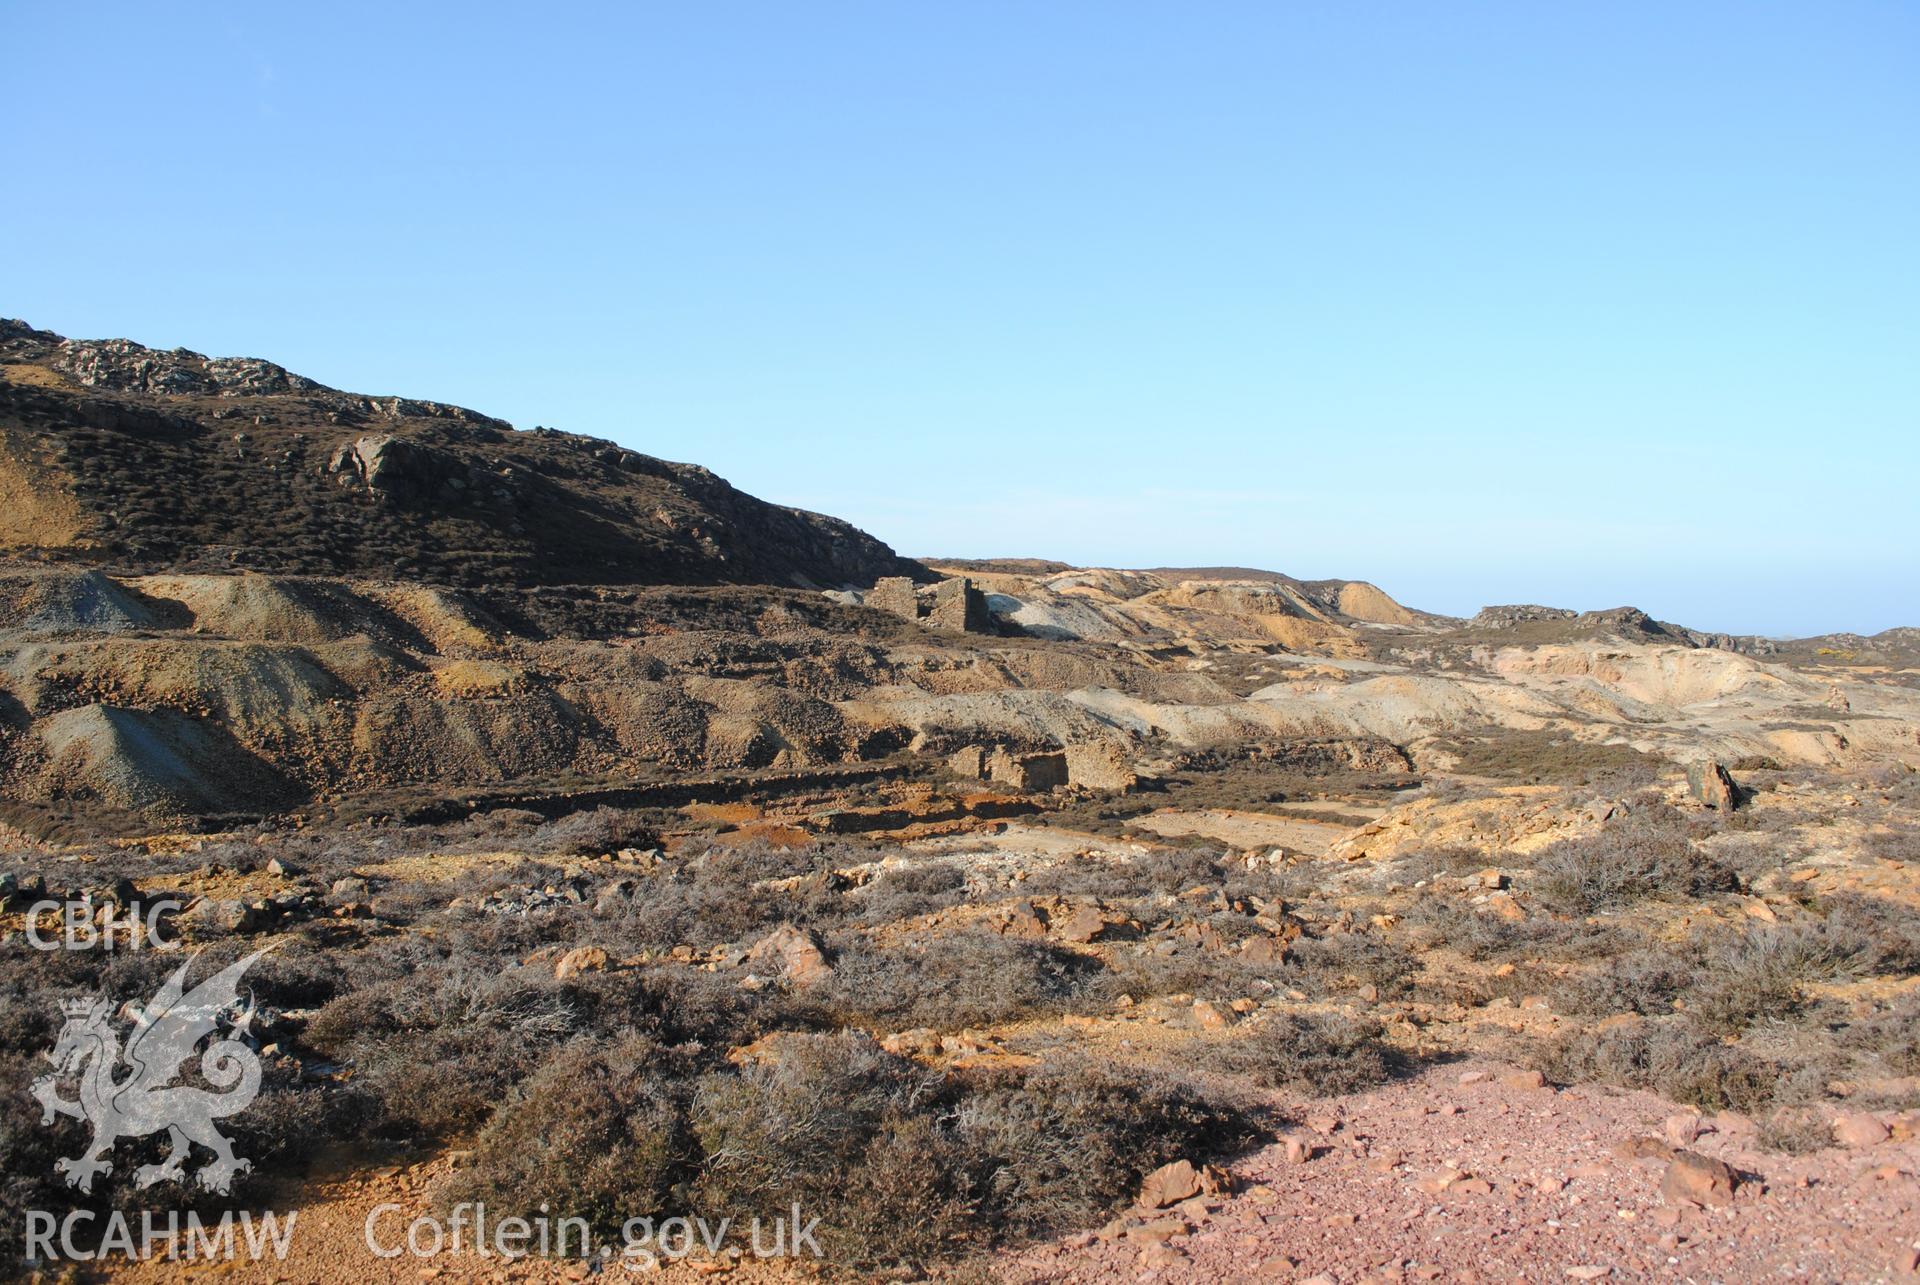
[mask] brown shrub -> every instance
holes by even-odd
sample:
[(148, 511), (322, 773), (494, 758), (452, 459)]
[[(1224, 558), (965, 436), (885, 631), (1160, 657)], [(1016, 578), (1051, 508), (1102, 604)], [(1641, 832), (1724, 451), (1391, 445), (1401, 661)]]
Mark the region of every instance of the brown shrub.
[(1777, 1090), (1777, 1071), (1772, 1065), (1716, 1038), (1684, 1020), (1668, 1018), (1644, 1021), (1574, 1034), (1543, 1048), (1535, 1061), (1549, 1078), (1562, 1083), (1600, 1083), (1651, 1090), (1674, 1102), (1710, 1109), (1732, 1109), (1753, 1114), (1768, 1104)]
[(450, 1190), (451, 1200), (480, 1201), (500, 1209), (531, 1211), (544, 1205), (555, 1219), (578, 1216), (600, 1231), (612, 1231), (630, 1217), (653, 1217), (671, 1206), (674, 1185), (693, 1175), (695, 1155), (677, 1074), (685, 1074), (650, 1038), (632, 1036), (605, 1043), (584, 1041), (561, 1048), (490, 1120), (474, 1144), (474, 1164)]
[(536, 969), (517, 969), (505, 972), (470, 959), (442, 962), (331, 1000), (315, 1016), (304, 1036), (312, 1047), (353, 1065), (358, 1079), (378, 1096), (391, 1122), (435, 1134), (476, 1125), (576, 1027), (576, 1015), (563, 987)]
[(1228, 1038), (1208, 1047), (1208, 1064), (1226, 1073), (1245, 1076), (1263, 1087), (1316, 1095), (1350, 1093), (1385, 1082), (1396, 1063), (1393, 1054), (1381, 1040), (1382, 1028), (1377, 1023), (1345, 1015), (1272, 1011), (1235, 1029)]
[(962, 930), (876, 947), (864, 938), (841, 940), (833, 978), (815, 998), (840, 1023), (880, 1024), (895, 1029), (925, 1026), (950, 1031), (1069, 1011), (1104, 1002), (1115, 993), (1110, 975), (1099, 960), (1043, 942), (1004, 938), (984, 932)]
[(1682, 814), (1664, 805), (1643, 803), (1594, 835), (1554, 842), (1536, 858), (1530, 889), (1538, 898), (1563, 914), (1586, 915), (1616, 909), (1649, 898), (1698, 899), (1739, 888), (1738, 878), (1731, 869), (1697, 852), (1690, 840), (1691, 822)]

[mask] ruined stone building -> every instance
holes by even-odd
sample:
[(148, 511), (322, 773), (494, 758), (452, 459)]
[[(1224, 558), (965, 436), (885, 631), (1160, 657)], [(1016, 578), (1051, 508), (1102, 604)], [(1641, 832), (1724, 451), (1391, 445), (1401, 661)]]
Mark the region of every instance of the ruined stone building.
[(929, 587), (918, 586), (907, 577), (887, 577), (878, 580), (863, 601), (867, 605), (933, 628), (959, 632), (984, 633), (992, 631), (984, 593), (974, 588), (968, 577), (951, 577)]

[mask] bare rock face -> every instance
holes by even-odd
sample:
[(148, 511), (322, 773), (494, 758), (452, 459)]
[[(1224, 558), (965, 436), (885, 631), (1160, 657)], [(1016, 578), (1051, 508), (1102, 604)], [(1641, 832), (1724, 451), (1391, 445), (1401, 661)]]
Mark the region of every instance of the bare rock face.
[(1725, 768), (1715, 760), (1704, 760), (1689, 765), (1687, 772), (1689, 792), (1694, 799), (1707, 807), (1726, 813), (1737, 808), (1739, 797), (1738, 790)]
[(96, 341), (62, 340), (49, 364), (87, 387), (155, 394), (195, 394), (227, 396), (294, 394), (324, 391), (324, 386), (292, 373), (274, 363), (252, 358), (209, 358), (186, 349), (155, 350), (122, 338)]
[(1017, 754), (1002, 748), (989, 754), (985, 764), (988, 777), (994, 781), (1010, 785), (1024, 791), (1044, 791), (1068, 784), (1067, 755), (1057, 752), (1041, 752)]
[(1569, 609), (1549, 607), (1533, 604), (1487, 605), (1470, 621), (1473, 627), (1489, 629), (1507, 629), (1535, 621), (1565, 621), (1574, 619), (1577, 614)]
[(395, 500), (417, 502), (429, 500), (442, 493), (465, 491), (473, 482), (470, 471), (442, 450), (390, 434), (362, 436), (334, 450), (327, 469), (344, 483), (359, 483), (369, 492)]

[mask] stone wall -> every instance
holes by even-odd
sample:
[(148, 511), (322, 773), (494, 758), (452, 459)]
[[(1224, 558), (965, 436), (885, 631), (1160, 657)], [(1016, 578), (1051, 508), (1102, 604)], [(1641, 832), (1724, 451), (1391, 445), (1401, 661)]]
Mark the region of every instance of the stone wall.
[(1067, 756), (1060, 752), (1016, 753), (1000, 747), (987, 756), (986, 766), (989, 779), (1026, 791), (1044, 791), (1068, 784)]
[(874, 587), (866, 596), (866, 605), (910, 621), (918, 621), (920, 614), (917, 588), (911, 579), (904, 577), (885, 577), (876, 581)]
[(1065, 752), (1067, 778), (1073, 784), (1096, 790), (1129, 792), (1138, 786), (1138, 776), (1131, 768), (1126, 757), (1119, 747), (1109, 742), (1094, 742), (1067, 746)]
[(968, 577), (953, 577), (934, 585), (931, 604), (926, 620), (931, 627), (958, 632), (983, 633), (989, 631), (989, 614), (984, 593), (974, 588)]
[(990, 633), (991, 625), (985, 595), (973, 586), (967, 577), (950, 577), (925, 590), (904, 577), (888, 577), (878, 580), (865, 597), (866, 605), (932, 628), (961, 632)]

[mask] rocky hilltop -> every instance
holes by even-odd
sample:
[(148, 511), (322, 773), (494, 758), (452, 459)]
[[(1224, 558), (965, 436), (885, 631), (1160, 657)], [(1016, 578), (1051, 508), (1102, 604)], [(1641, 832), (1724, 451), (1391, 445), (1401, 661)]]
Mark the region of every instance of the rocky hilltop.
[(479, 794), (510, 795), (561, 812), (588, 798), (678, 781), (704, 798), (760, 788), (747, 778), (785, 773), (805, 796), (821, 771), (993, 785), (1049, 800), (1090, 798), (1251, 760), (1382, 774), (1469, 768), (1518, 736), (1528, 757), (1829, 765), (1915, 756), (1920, 715), (1905, 635), (1786, 644), (1705, 634), (1625, 608), (1581, 614), (1539, 606), (1491, 608), (1469, 622), (1413, 610), (1364, 580), (1306, 580), (1240, 566), (1122, 570), (1034, 560), (909, 560), (842, 521), (754, 500), (699, 466), (668, 463), (596, 439), (512, 426), (450, 404), (342, 393), (268, 362), (66, 338), (0, 322), (0, 804), (30, 829), (53, 808), (176, 818), (263, 817), (338, 806), (409, 814), (470, 807)]
[(924, 578), (924, 571), (847, 522), (747, 496), (701, 466), (662, 461), (607, 441), (543, 428), (519, 432), (503, 421), (441, 402), (343, 393), (263, 360), (151, 349), (126, 340), (72, 341), (14, 320), (0, 324), (0, 550), (123, 572), (252, 570), (301, 575), (401, 576), (457, 585), (761, 583), (808, 587), (866, 586), (889, 574)]

